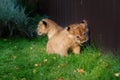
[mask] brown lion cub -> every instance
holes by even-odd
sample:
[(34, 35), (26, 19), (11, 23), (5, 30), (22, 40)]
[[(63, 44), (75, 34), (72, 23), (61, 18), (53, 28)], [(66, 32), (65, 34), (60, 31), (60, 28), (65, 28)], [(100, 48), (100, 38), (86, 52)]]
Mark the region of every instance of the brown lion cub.
[(40, 35), (47, 34), (48, 35), (48, 39), (52, 38), (55, 34), (60, 33), (58, 32), (62, 30), (62, 27), (61, 27), (53, 21), (49, 19), (45, 18), (46, 19), (43, 19), (39, 22), (37, 30), (36, 30), (39, 36)]
[(67, 26), (70, 28), (69, 32), (75, 36), (80, 40), (80, 44), (82, 44), (87, 41), (88, 41), (89, 37), (88, 39), (88, 31), (89, 33), (88, 25), (86, 20), (84, 20), (79, 24), (74, 24)]
[(75, 36), (78, 40), (79, 41), (81, 42), (79, 42), (80, 44), (76, 43), (69, 49), (72, 50), (75, 54), (79, 54), (80, 53), (81, 45), (85, 42), (87, 42), (89, 38), (88, 35), (89, 30), (87, 25), (88, 25), (86, 21), (87, 20), (83, 20), (80, 24), (72, 24), (68, 26), (69, 29), (69, 33)]

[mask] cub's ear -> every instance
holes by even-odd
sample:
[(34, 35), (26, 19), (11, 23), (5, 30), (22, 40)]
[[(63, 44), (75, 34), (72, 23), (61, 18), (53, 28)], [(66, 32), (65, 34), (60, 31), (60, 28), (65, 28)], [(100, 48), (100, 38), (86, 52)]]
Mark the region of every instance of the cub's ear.
[(88, 24), (86, 20), (82, 20), (83, 21), (81, 23), (85, 24), (85, 25), (87, 28)]
[(47, 26), (47, 23), (44, 21), (42, 21), (45, 26)]
[(69, 31), (70, 29), (69, 25), (67, 28), (66, 26), (66, 30)]
[(86, 20), (82, 20), (81, 24), (80, 22), (81, 28), (83, 30), (88, 28), (88, 25)]

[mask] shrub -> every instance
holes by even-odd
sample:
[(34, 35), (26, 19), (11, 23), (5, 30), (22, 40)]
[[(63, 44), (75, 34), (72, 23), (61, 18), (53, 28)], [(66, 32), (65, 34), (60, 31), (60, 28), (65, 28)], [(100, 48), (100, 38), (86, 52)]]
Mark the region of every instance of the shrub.
[(0, 29), (0, 36), (13, 36), (20, 35), (30, 37), (32, 37), (34, 33), (35, 29), (34, 25), (36, 25), (30, 22), (33, 22), (31, 17), (27, 17), (29, 16), (26, 14), (25, 13), (25, 8), (24, 8), (21, 6), (17, 4), (15, 0), (0, 0), (0, 26), (1, 24)]
[(21, 5), (26, 7), (26, 12), (28, 12), (30, 16), (35, 16), (39, 14), (43, 15), (46, 14), (45, 10), (46, 12), (45, 8), (46, 10), (45, 4), (45, 0), (16, 0), (18, 4), (19, 3)]

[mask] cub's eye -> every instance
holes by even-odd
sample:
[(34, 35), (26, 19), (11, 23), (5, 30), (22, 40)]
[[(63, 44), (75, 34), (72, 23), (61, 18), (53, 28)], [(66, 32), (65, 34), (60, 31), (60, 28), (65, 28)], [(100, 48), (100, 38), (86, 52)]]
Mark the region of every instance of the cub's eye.
[(81, 36), (77, 36), (75, 37), (79, 39), (80, 37)]
[(82, 32), (82, 35), (86, 35), (85, 31), (83, 34)]

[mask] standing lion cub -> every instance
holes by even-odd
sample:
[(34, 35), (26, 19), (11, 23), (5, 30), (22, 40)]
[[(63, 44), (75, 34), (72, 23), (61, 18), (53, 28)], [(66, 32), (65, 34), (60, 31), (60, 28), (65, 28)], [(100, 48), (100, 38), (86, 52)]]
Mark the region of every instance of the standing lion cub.
[(80, 45), (88, 40), (87, 31), (88, 33), (87, 22), (84, 20), (82, 23), (78, 24), (74, 24), (70, 25), (64, 29), (63, 29), (53, 21), (49, 19), (44, 19), (40, 21), (38, 25), (37, 31), (38, 35), (47, 34), (49, 39), (47, 43), (46, 50), (47, 53), (50, 54), (57, 53), (55, 54), (60, 54), (62, 56), (66, 56), (68, 51), (68, 50), (72, 50), (75, 54), (79, 54), (80, 52)]

